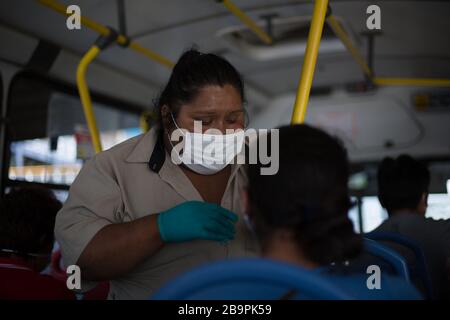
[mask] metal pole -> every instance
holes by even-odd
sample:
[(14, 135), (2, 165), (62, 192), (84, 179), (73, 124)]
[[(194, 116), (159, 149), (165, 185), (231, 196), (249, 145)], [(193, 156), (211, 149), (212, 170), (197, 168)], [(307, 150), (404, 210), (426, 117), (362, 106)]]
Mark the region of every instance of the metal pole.
[(353, 44), (350, 38), (345, 31), (341, 26), (337, 19), (333, 15), (327, 16), (327, 22), (328, 24), (336, 35), (341, 41), (347, 49), (357, 63), (361, 68), (365, 75), (370, 79), (372, 78), (372, 72), (368, 65), (359, 51)]
[(309, 33), (308, 38), (302, 70), (293, 112), (291, 120), (291, 124), (303, 123), (305, 116), (315, 68), (320, 42), (328, 4), (328, 0), (316, 0), (314, 7), (313, 16)]
[(358, 222), (359, 230), (360, 234), (363, 234), (364, 232), (363, 218), (362, 207), (362, 200), (361, 196), (358, 196), (357, 199), (357, 204)]
[(234, 4), (229, 0), (222, 0), (223, 3), (226, 8), (237, 17), (259, 37), (264, 43), (269, 44), (269, 45), (273, 43), (273, 40), (270, 35), (266, 32), (255, 22), (247, 15)]
[(377, 85), (381, 85), (388, 86), (386, 85), (411, 86), (432, 86), (439, 87), (441, 86), (446, 87), (450, 87), (450, 79), (442, 79), (420, 78), (393, 78), (375, 77), (372, 82)]
[(102, 147), (99, 133), (96, 122), (95, 116), (93, 110), (92, 102), (86, 81), (85, 77), (87, 68), (92, 61), (97, 57), (101, 50), (101, 49), (94, 44), (83, 57), (78, 66), (77, 71), (77, 84), (86, 120), (94, 148), (95, 152), (97, 153), (102, 151)]
[(121, 35), (127, 36), (126, 16), (125, 5), (124, 0), (117, 0), (118, 15), (118, 19), (119, 31)]
[[(129, 41), (129, 39), (121, 34), (117, 36), (116, 42), (120, 45), (127, 46), (131, 49), (161, 64), (167, 67), (172, 68), (174, 65), (174, 63), (166, 58), (151, 50), (143, 47), (138, 43), (134, 41)], [(106, 36), (109, 34), (109, 29), (106, 27), (82, 15), (81, 20), (81, 24), (86, 27), (95, 31), (101, 35)], [(67, 16), (66, 6), (53, 0), (36, 0), (41, 4), (63, 15)]]

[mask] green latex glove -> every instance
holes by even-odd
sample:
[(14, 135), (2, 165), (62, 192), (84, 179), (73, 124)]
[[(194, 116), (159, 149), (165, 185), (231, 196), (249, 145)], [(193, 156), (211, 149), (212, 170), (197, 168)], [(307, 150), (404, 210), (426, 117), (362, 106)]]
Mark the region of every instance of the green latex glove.
[(198, 201), (187, 201), (168, 210), (160, 213), (157, 220), (160, 234), (163, 241), (168, 242), (180, 242), (198, 239), (213, 240), (223, 242), (233, 239), (235, 234), (235, 224), (238, 220), (238, 216), (232, 212), (216, 204)]

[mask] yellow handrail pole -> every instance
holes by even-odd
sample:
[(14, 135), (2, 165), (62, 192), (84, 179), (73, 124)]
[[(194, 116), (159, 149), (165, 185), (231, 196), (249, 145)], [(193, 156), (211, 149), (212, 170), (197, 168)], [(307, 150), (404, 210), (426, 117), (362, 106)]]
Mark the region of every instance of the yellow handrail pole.
[(76, 79), (77, 77), (77, 84), (86, 120), (91, 137), (95, 152), (97, 153), (102, 151), (102, 149), (99, 132), (98, 131), (95, 116), (93, 110), (92, 102), (86, 81), (85, 77), (87, 68), (92, 61), (97, 57), (100, 52), (100, 48), (95, 45), (93, 45), (82, 58), (77, 68)]
[[(103, 26), (88, 18), (84, 16), (81, 16), (81, 24), (93, 30), (102, 35), (107, 35), (109, 31), (107, 27)], [(61, 3), (59, 3), (53, 0), (38, 0), (39, 3), (63, 15), (69, 16), (70, 14), (67, 13), (67, 6)]]
[(146, 133), (150, 129), (147, 117), (151, 114), (151, 112), (147, 110), (147, 111), (142, 112), (140, 118), (140, 127), (143, 133)]
[(353, 44), (350, 38), (345, 31), (341, 26), (337, 19), (332, 15), (328, 16), (326, 21), (333, 31), (338, 37), (345, 46), (364, 73), (368, 78), (372, 80), (373, 84), (381, 86), (397, 85), (400, 86), (450, 86), (450, 79), (442, 79), (420, 78), (395, 78), (379, 77), (375, 77), (372, 71), (359, 51)]
[(327, 10), (328, 0), (316, 0), (314, 7), (313, 16), (309, 33), (302, 70), (293, 112), (291, 122), (293, 124), (303, 123), (306, 113), (307, 106), (315, 68), (323, 27)]
[[(174, 65), (174, 63), (166, 58), (155, 52), (142, 46), (138, 43), (132, 40), (128, 45), (131, 49), (161, 64), (167, 67), (172, 68)], [(101, 35), (106, 36), (109, 34), (109, 29), (106, 27), (84, 16), (81, 16), (81, 24), (86, 27), (95, 31)], [(66, 6), (53, 0), (36, 0), (41, 4), (65, 16), (69, 16), (66, 10)], [(119, 35), (116, 40), (118, 44), (123, 45), (127, 45), (127, 39), (124, 35)]]
[(223, 0), (222, 2), (226, 8), (238, 18), (250, 29), (265, 43), (269, 45), (273, 43), (273, 40), (271, 36), (266, 32), (247, 15), (234, 4), (229, 0)]
[[(131, 41), (129, 45), (130, 48), (139, 53), (169, 68), (173, 68), (175, 65), (175, 63), (153, 51), (141, 46), (140, 44), (134, 41)], [(119, 44), (121, 44), (125, 43), (126, 39), (126, 38), (121, 35), (119, 35), (118, 40), (117, 40)], [(120, 42), (123, 37), (123, 43)]]
[(377, 85), (388, 86), (390, 85), (407, 86), (450, 86), (450, 79), (442, 79), (420, 78), (393, 78), (377, 77), (373, 79), (373, 83)]
[(368, 78), (372, 78), (373, 74), (365, 60), (357, 48), (353, 44), (350, 38), (345, 31), (341, 26), (337, 19), (332, 15), (328, 16), (326, 21), (336, 35), (341, 41), (344, 45), (365, 74)]

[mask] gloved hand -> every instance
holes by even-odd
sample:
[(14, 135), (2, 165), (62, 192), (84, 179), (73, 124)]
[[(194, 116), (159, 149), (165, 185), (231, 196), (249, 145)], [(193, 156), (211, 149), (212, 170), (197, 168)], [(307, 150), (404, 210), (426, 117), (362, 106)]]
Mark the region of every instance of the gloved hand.
[(237, 215), (230, 211), (216, 204), (198, 201), (187, 201), (166, 211), (160, 213), (157, 220), (160, 235), (163, 241), (168, 242), (177, 242), (188, 241), (196, 239), (200, 239), (222, 241), (226, 241), (234, 238), (235, 230), (235, 224), (238, 219)]

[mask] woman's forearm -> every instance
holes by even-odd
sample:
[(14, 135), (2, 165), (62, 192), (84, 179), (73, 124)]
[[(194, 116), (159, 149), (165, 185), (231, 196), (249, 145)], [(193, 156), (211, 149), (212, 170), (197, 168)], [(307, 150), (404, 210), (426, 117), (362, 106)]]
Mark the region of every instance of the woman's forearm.
[(80, 268), (83, 279), (97, 281), (110, 280), (129, 272), (145, 259), (152, 255), (163, 246), (163, 241), (161, 240), (157, 224), (157, 214), (153, 214), (148, 216), (140, 218), (130, 222), (109, 225), (100, 230), (88, 244), (79, 258), (77, 263)]

